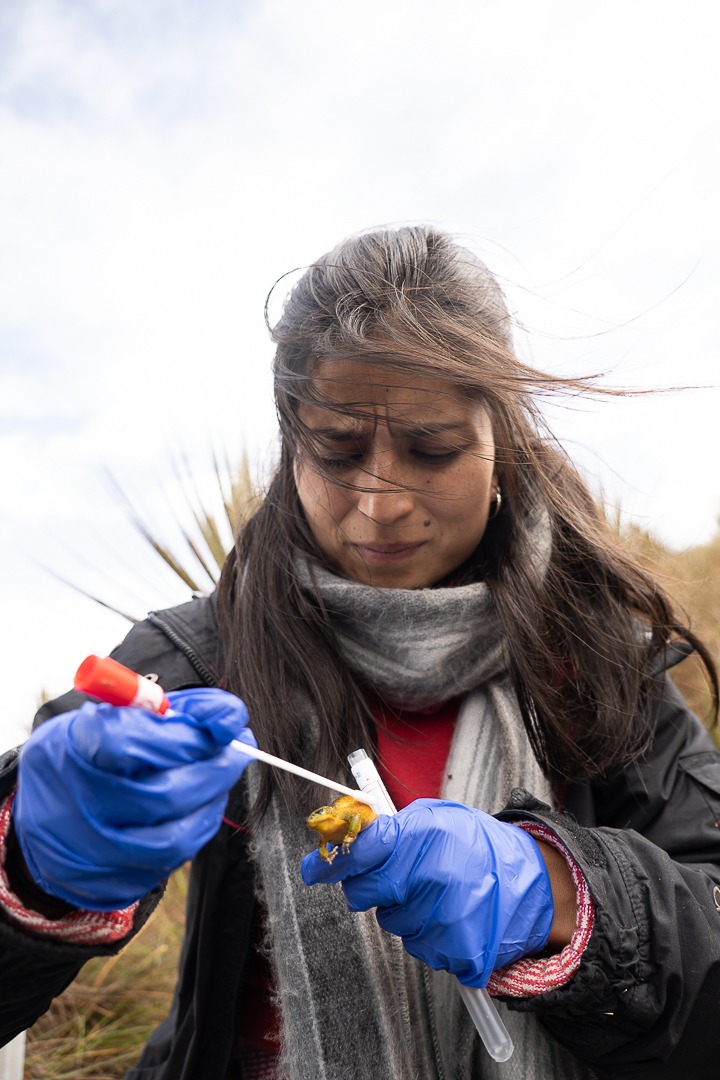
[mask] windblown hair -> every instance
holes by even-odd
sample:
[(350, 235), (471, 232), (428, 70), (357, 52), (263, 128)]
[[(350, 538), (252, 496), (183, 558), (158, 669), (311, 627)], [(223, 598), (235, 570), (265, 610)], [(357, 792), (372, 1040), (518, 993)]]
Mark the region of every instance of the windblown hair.
[[(506, 636), (511, 673), (533, 750), (554, 785), (600, 776), (640, 755), (652, 736), (650, 705), (668, 643), (680, 639), (696, 651), (706, 668), (717, 712), (718, 682), (713, 660), (658, 584), (623, 551), (582, 478), (544, 425), (537, 402), (544, 394), (600, 392), (591, 379), (564, 379), (545, 374), (522, 363), (514, 354), (510, 319), (501, 290), (483, 262), (448, 236), (426, 226), (367, 232), (347, 240), (308, 268), (290, 293), (272, 334), (277, 347), (274, 365), (275, 393), (281, 436), (280, 460), (260, 508), (241, 530), (221, 576), (217, 602), (225, 653), (226, 686), (246, 700), (260, 746), (292, 760), (302, 757), (306, 720), (298, 703), (306, 700), (321, 727), (313, 768), (323, 775), (338, 775), (350, 750), (375, 744), (365, 691), (346, 667), (321, 599), (301, 590), (296, 573), (298, 556), (321, 558), (299, 502), (292, 468), (298, 456), (316, 453), (297, 412), (301, 401), (333, 407), (322, 393), (331, 365), (318, 377), (319, 361), (355, 360), (397, 373), (399, 385), (411, 386), (420, 374), (482, 403), (491, 417), (496, 447), (496, 471), (503, 494), (502, 511), (490, 521), (468, 571), (491, 588)], [(533, 573), (526, 560), (529, 523), (540, 506), (547, 511), (553, 544), (546, 575)], [(256, 812), (262, 812), (276, 783), (292, 801), (298, 786), (266, 769)]]

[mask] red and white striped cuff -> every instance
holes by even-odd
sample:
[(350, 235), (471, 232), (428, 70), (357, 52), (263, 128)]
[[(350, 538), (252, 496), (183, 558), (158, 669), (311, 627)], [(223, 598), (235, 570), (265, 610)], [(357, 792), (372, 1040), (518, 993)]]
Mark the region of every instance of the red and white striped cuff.
[(562, 854), (571, 873), (577, 894), (577, 911), (576, 926), (569, 944), (558, 953), (547, 957), (525, 957), (493, 972), (488, 985), (488, 992), (493, 996), (530, 997), (542, 994), (566, 984), (576, 973), (580, 966), (583, 953), (590, 939), (594, 923), (594, 907), (589, 888), (581, 870), (565, 845), (549, 827), (534, 821), (514, 822), (535, 838), (552, 846)]
[(6, 854), (6, 843), (10, 827), (12, 806), (14, 799), (14, 791), (0, 807), (0, 906), (13, 922), (30, 931), (70, 943), (83, 945), (108, 944), (122, 939), (131, 931), (137, 903), (118, 911), (106, 912), (77, 909), (57, 919), (52, 919), (24, 907), (22, 902), (12, 890), (5, 872)]

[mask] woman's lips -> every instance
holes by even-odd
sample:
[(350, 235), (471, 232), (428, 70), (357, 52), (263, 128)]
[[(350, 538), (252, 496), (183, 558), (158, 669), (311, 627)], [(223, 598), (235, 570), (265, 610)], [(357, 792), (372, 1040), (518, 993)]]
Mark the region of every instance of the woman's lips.
[(366, 544), (356, 543), (352, 545), (357, 553), (365, 562), (370, 563), (386, 565), (400, 562), (410, 557), (425, 544), (425, 540), (414, 543), (401, 542), (377, 543)]

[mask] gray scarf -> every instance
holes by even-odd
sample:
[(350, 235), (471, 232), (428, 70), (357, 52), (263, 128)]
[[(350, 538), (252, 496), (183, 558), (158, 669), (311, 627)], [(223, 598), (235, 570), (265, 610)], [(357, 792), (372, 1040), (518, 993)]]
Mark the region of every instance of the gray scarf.
[[(579, 1080), (593, 1075), (544, 1031), (534, 1014), (514, 1012), (497, 1003), (516, 1047), (512, 1058), (504, 1064), (493, 1062), (480, 1042), (451, 975), (433, 971), (406, 954), (399, 939), (380, 930), (372, 912), (348, 913), (340, 886), (304, 887), (299, 874), (300, 857), (314, 846), (303, 819), (289, 813), (277, 794), (256, 833), (254, 845), (283, 1022), (283, 1075), (293, 1080), (476, 1080)], [(513, 787), (522, 786), (548, 801), (551, 793), (528, 744), (515, 695), (507, 678), (503, 642), (489, 589), (481, 583), (445, 589), (396, 590), (375, 588), (341, 579), (315, 564), (300, 569), (303, 586), (310, 590), (317, 589), (332, 618), (346, 660), (351, 670), (399, 704), (418, 707), (464, 694), (446, 769), (443, 796), (493, 813), (501, 808)], [(248, 768), (251, 795), (256, 795), (259, 765)], [(546, 537), (538, 539), (538, 570), (545, 559)], [(309, 744), (318, 737), (312, 716), (308, 713)]]

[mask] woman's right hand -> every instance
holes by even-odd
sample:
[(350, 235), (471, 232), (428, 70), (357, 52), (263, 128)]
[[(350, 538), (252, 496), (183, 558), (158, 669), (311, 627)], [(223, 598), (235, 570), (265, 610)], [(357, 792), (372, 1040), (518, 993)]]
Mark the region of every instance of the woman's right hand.
[(196, 689), (168, 694), (173, 714), (166, 719), (143, 709), (87, 703), (77, 710), (45, 722), (26, 742), (20, 755), (18, 788), (13, 809), (15, 833), (30, 874), (43, 891), (78, 907), (95, 910), (113, 910), (125, 907), (146, 894), (209, 841), (220, 826), (228, 794), (251, 759), (229, 745), (234, 738), (255, 746), (244, 703), (233, 695), (217, 689)]

